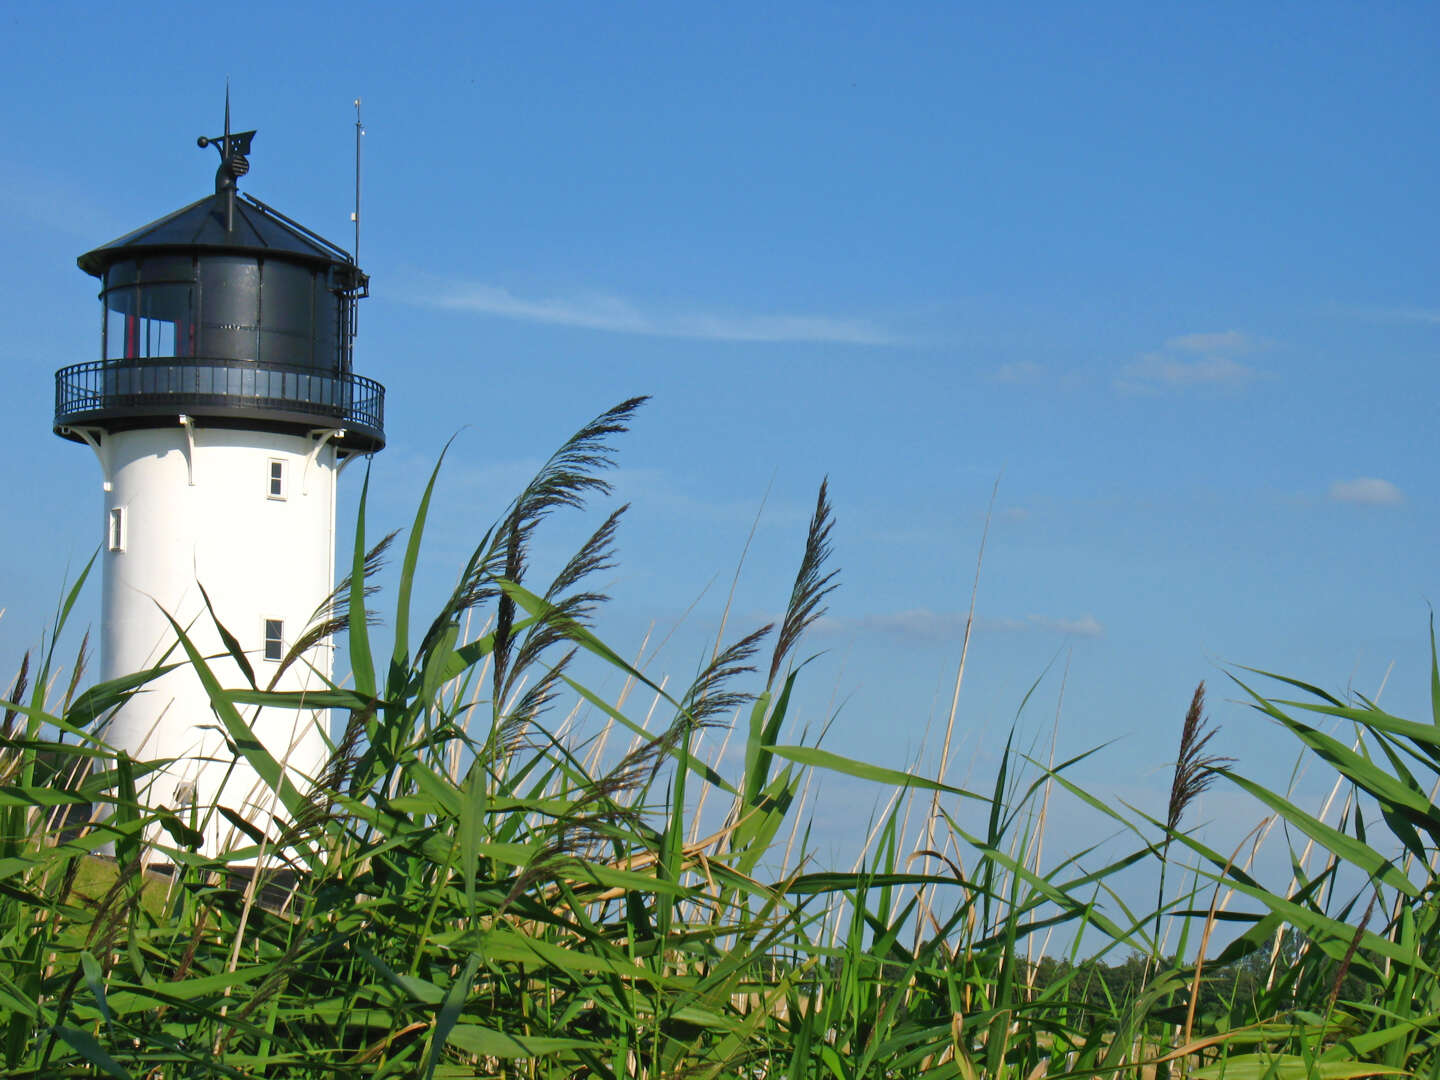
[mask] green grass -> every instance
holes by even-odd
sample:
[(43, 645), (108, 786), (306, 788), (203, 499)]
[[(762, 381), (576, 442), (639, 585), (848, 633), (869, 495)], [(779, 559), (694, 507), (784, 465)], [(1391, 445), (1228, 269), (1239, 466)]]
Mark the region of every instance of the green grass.
[[(349, 579), (318, 626), (346, 636), (354, 677), (322, 697), (346, 718), (331, 764), (311, 785), (292, 784), (249, 730), (256, 707), (295, 707), (288, 696), (221, 685), (183, 633), (180, 646), (235, 747), (273, 788), (293, 826), (220, 859), (200, 856), (184, 823), (134, 797), (148, 765), (114, 757), (92, 737), (98, 721), (159, 671), (87, 689), (59, 687), (54, 647), (85, 576), (67, 594), (35, 672), (12, 689), (0, 741), (0, 1077), (935, 1077), (1440, 1075), (1440, 912), (1435, 865), (1440, 836), (1440, 673), (1433, 675), (1434, 716), (1415, 723), (1277, 676), (1238, 671), (1237, 687), (1349, 793), (1339, 818), (1322, 820), (1204, 751), (1202, 717), (1184, 725), (1175, 803), (1163, 822), (1075, 784), (1072, 762), (1034, 761), (1009, 745), (983, 791), (843, 758), (789, 733), (804, 677), (795, 652), (832, 586), (830, 508), (822, 486), (782, 623), (718, 647), (690, 686), (668, 692), (626, 661), (594, 627), (603, 601), (586, 583), (611, 562), (612, 514), (548, 584), (528, 580), (528, 545), (545, 518), (604, 492), (613, 443), (640, 402), (626, 402), (571, 438), (479, 541), (452, 594), (428, 622), (413, 621), (410, 600), (434, 479), (411, 526), (383, 648), (366, 614), (367, 583), (386, 547), (366, 545), (363, 497)], [(1278, 890), (1250, 875), (1241, 836), (1216, 850), (1182, 828), (1183, 802), (1207, 781), (1236, 785), (1314, 850), (1293, 852), (1294, 882)], [(819, 867), (807, 846), (807, 791), (826, 772), (872, 780), (885, 810), (853, 866)], [(1046, 820), (1058, 813), (1093, 815), (1098, 832), (1121, 830), (1121, 844), (1048, 861), (1042, 854)], [(628, 688), (607, 701), (583, 684), (578, 657), (622, 675)], [(1150, 873), (1160, 898), (1151, 911), (1127, 908), (1121, 882)], [(744, 751), (732, 773), (705, 751), (728, 725)], [(56, 808), (73, 802), (98, 808), (86, 830), (61, 832)], [(1045, 956), (1047, 941), (1083, 942), (1101, 957)], [(1257, 677), (1299, 700), (1273, 699), (1250, 687)], [(595, 722), (581, 735), (565, 721), (579, 708)], [(154, 860), (174, 864), (165, 880), (139, 872)], [(1179, 900), (1166, 898), (1165, 875), (1187, 883)], [(1181, 948), (1157, 942), (1158, 926), (1174, 927)], [(1209, 948), (1223, 914), (1228, 945)]]

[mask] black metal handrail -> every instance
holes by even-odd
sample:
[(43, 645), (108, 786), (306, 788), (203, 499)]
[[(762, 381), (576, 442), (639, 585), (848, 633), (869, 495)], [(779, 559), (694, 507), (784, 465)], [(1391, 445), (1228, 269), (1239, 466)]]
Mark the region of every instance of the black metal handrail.
[(379, 382), (361, 376), (321, 371), (312, 368), (229, 359), (187, 357), (97, 361), (68, 366), (56, 372), (55, 427), (111, 412), (116, 416), (132, 416), (149, 407), (173, 409), (202, 406), (313, 415), (340, 421), (340, 426), (368, 429), (377, 435), (383, 433), (385, 390)]

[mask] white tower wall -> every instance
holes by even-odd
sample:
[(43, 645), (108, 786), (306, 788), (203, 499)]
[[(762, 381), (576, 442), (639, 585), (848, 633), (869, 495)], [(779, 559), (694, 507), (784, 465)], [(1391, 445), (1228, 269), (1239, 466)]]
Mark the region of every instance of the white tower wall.
[[(247, 686), (241, 668), (230, 659), (200, 593), (203, 585), (218, 618), (244, 649), (260, 689), (267, 688), (287, 651), (317, 616), (333, 587), (335, 495), (339, 461), (334, 446), (319, 437), (181, 424), (105, 434), (99, 451), (108, 476), (102, 607), (101, 678), (115, 678), (153, 667), (177, 640), (163, 612), (179, 621), (228, 689)], [(264, 782), (228, 749), (207, 695), (187, 664), (142, 690), (113, 716), (106, 741), (137, 759), (178, 758), (167, 770), (148, 776), (147, 803), (175, 808), (188, 821), (192, 804), (201, 816), (218, 801), (263, 827), (279, 808)], [(284, 763), (302, 792), (324, 768), (328, 751), (321, 733), (328, 712), (240, 708), (271, 755)], [(332, 645), (326, 641), (289, 666), (275, 687), (282, 690), (322, 689), (332, 669)], [(211, 853), (250, 842), (219, 815), (211, 815), (205, 846)], [(169, 659), (186, 660), (178, 645)]]

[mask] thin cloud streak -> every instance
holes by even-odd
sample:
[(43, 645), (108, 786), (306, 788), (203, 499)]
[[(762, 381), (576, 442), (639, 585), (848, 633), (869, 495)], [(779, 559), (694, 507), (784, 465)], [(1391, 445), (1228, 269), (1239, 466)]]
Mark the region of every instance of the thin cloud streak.
[(1257, 374), (1256, 370), (1240, 363), (1229, 357), (1219, 356), (1204, 357), (1193, 361), (1156, 354), (1149, 354), (1127, 368), (1125, 373), (1129, 378), (1174, 387), (1211, 384), (1234, 385), (1251, 381)]
[(1375, 506), (1393, 506), (1402, 504), (1405, 500), (1405, 495), (1401, 489), (1390, 481), (1373, 477), (1359, 477), (1346, 481), (1337, 481), (1331, 485), (1328, 495), (1331, 501), (1360, 505)]
[(1033, 361), (1024, 360), (1004, 363), (989, 373), (987, 377), (991, 382), (1016, 384), (1036, 384), (1046, 380), (1049, 374), (1045, 366)]
[(1374, 322), (1398, 324), (1415, 323), (1430, 325), (1440, 324), (1440, 309), (1408, 307), (1409, 308), (1366, 308), (1350, 309), (1347, 313), (1357, 318)]
[(1200, 387), (1237, 389), (1263, 377), (1264, 373), (1235, 359), (1236, 355), (1254, 351), (1261, 343), (1239, 330), (1184, 334), (1167, 339), (1159, 350), (1145, 354), (1124, 368), (1114, 384), (1118, 391), (1136, 393), (1153, 393), (1165, 390), (1176, 391)]
[(1167, 340), (1163, 346), (1167, 350), (1212, 354), (1249, 351), (1255, 347), (1254, 342), (1245, 334), (1235, 329), (1221, 332), (1195, 333), (1173, 337)]
[[(824, 618), (816, 626), (817, 632), (841, 635), (876, 633), (912, 641), (959, 641), (964, 635), (966, 616), (963, 612), (937, 612), (922, 608), (901, 611), (870, 614), (856, 618)], [(1104, 627), (1094, 616), (1087, 613), (1074, 619), (1033, 614), (1021, 618), (976, 616), (973, 629), (978, 632), (1027, 633), (1040, 632), (1090, 638), (1103, 637)]]
[(524, 298), (506, 288), (477, 282), (451, 282), (418, 289), (405, 299), (424, 306), (537, 323), (628, 334), (732, 342), (801, 342), (875, 346), (904, 344), (902, 337), (866, 320), (804, 315), (765, 315), (723, 314), (693, 310), (678, 311), (648, 310), (621, 297), (595, 292), (566, 297)]

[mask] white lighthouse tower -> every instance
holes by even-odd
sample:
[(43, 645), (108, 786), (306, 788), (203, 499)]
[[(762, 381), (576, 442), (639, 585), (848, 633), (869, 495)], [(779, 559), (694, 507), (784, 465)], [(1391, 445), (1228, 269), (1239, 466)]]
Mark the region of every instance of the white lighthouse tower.
[[(166, 655), (184, 660), (166, 614), (182, 624), (226, 685), (297, 691), (321, 689), (332, 671), (331, 645), (325, 640), (283, 664), (334, 588), (335, 485), (346, 460), (382, 449), (384, 388), (352, 372), (355, 303), (368, 294), (368, 279), (348, 253), (237, 188), (255, 132), (231, 134), (227, 100), (225, 134), (198, 142), (221, 152), (214, 193), (78, 258), (79, 267), (100, 280), (101, 358), (57, 371), (54, 431), (94, 449), (103, 474), (103, 588), (100, 661), (102, 680), (146, 670)], [(228, 748), (205, 691), (191, 669), (185, 665), (145, 687), (112, 716), (104, 738), (136, 760), (174, 760), (143, 779), (145, 801), (204, 824), (205, 848), (211, 853), (251, 843), (218, 806), (264, 828), (275, 810), (273, 796), (251, 769)], [(302, 789), (325, 767), (324, 711), (267, 709), (246, 712), (262, 742)], [(231, 659), (215, 620), (239, 643), (250, 672)]]

